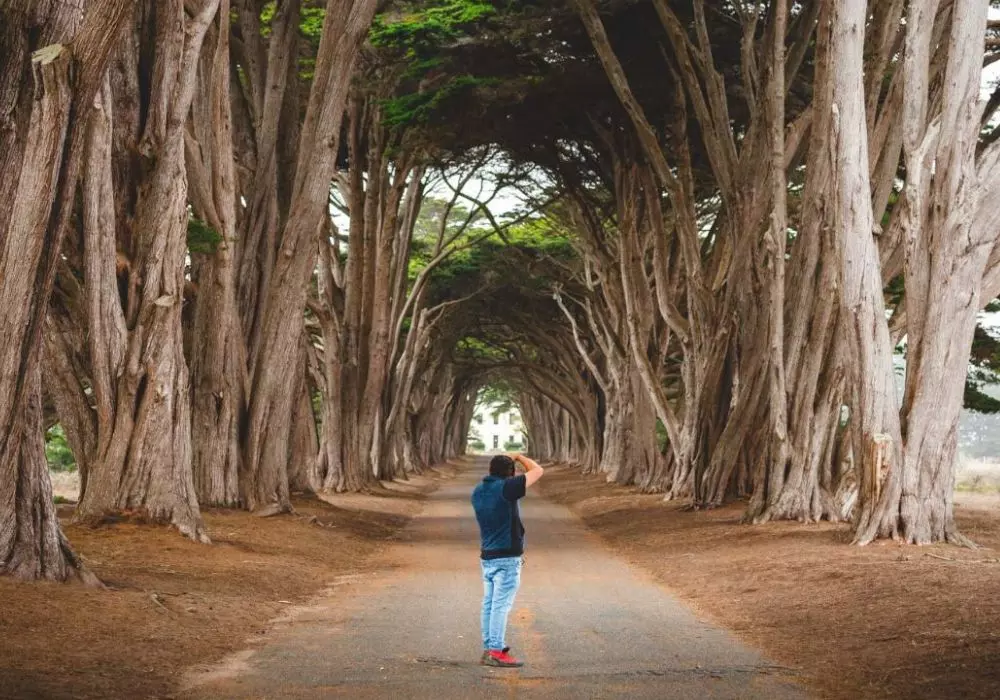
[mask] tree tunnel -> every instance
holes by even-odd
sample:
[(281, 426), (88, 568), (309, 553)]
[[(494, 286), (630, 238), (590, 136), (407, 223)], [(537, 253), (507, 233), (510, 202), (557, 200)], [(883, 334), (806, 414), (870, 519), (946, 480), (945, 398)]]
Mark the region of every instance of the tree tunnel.
[[(184, 3), (154, 2), (158, 13), (129, 13), (123, 2), (92, 0), (30, 15), (15, 7), (0, 25), (0, 46), (17, 58), (0, 65), (0, 471), (0, 562), (19, 575), (65, 578), (78, 569), (46, 496), (43, 428), (59, 422), (81, 475), (79, 521), (98, 522), (110, 512), (140, 512), (202, 541), (201, 506), (240, 507), (265, 516), (290, 511), (292, 491), (368, 491), (463, 452), (478, 391), (499, 381), (516, 393), (533, 453), (704, 508), (746, 498), (748, 521), (854, 519), (857, 540), (963, 541), (951, 516), (957, 425), (964, 404), (994, 412), (1000, 405), (981, 389), (996, 380), (997, 342), (976, 319), (1000, 291), (1000, 247), (993, 194), (1000, 190), (999, 88), (980, 101), (983, 65), (997, 59), (996, 23), (987, 24), (983, 2), (952, 0), (927, 17), (906, 3), (636, 1), (492, 2), (449, 0), (409, 3), (210, 0), (192, 15)], [(895, 395), (893, 353), (905, 339), (907, 368), (902, 396)]]

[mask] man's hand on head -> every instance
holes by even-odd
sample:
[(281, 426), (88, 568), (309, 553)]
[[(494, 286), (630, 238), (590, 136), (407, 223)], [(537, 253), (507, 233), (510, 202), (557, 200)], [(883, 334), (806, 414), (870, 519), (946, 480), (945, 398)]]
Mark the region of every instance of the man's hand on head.
[(544, 469), (533, 460), (519, 453), (510, 455), (515, 463), (515, 473), (517, 469), (517, 465), (521, 466), (526, 476), (526, 486), (531, 486), (542, 476)]
[(525, 467), (520, 459), (521, 455), (518, 453), (508, 453), (505, 455), (513, 461), (513, 472), (515, 475), (519, 473), (523, 473), (525, 471)]

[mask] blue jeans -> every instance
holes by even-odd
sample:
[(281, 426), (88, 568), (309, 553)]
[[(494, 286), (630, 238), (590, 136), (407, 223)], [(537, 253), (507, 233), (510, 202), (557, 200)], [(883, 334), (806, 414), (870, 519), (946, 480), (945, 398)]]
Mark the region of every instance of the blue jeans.
[(484, 596), (481, 617), (483, 647), (487, 650), (501, 650), (506, 647), (505, 638), (508, 615), (513, 605), (514, 599), (520, 583), (522, 564), (522, 557), (509, 557), (489, 560), (481, 560), (484, 588)]

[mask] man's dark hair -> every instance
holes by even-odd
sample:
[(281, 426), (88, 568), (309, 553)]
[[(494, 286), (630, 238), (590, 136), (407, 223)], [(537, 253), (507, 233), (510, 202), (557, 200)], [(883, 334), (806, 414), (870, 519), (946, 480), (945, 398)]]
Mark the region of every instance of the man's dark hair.
[(515, 469), (515, 464), (513, 459), (506, 455), (496, 455), (491, 460), (489, 470), (490, 475), (503, 478), (508, 478), (514, 475)]

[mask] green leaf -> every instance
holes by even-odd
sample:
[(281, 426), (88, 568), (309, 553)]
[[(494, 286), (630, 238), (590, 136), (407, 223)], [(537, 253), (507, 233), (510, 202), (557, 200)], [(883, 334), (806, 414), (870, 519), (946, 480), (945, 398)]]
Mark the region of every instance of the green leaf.
[(1000, 401), (982, 392), (977, 384), (973, 381), (967, 380), (965, 384), (964, 395), (964, 407), (975, 412), (989, 414), (1000, 413)]
[(466, 0), (448, 0), (429, 8), (378, 15), (374, 21), (369, 36), (372, 45), (379, 48), (389, 48), (401, 51), (409, 58), (425, 57), (444, 43), (456, 40), (471, 25), (495, 14), (495, 8), (490, 4)]
[(211, 255), (215, 253), (220, 245), (224, 240), (222, 236), (205, 222), (197, 217), (191, 216), (188, 221), (187, 242), (187, 246), (190, 253), (195, 254), (204, 254)]

